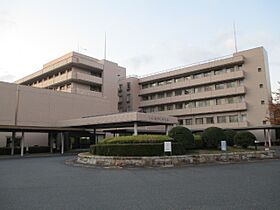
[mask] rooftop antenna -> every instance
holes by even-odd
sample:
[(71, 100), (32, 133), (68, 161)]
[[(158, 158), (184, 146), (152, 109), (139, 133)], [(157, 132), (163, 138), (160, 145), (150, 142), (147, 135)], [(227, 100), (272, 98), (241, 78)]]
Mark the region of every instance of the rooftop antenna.
[(105, 33), (105, 38), (104, 42), (105, 40), (104, 45), (104, 60), (106, 60), (106, 31)]
[(234, 42), (235, 52), (236, 54), (238, 50), (237, 49), (237, 44), (236, 31), (235, 22), (233, 22), (233, 26), (234, 36)]

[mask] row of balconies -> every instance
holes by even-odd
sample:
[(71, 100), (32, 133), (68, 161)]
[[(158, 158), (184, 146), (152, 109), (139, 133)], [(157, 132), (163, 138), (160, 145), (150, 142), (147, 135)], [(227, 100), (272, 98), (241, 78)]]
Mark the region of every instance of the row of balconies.
[(218, 105), (214, 105), (203, 107), (187, 108), (171, 110), (159, 111), (157, 111), (157, 113), (166, 115), (175, 116), (179, 116), (194, 115), (199, 114), (218, 113), (225, 112), (238, 111), (242, 111), (247, 110), (247, 106), (246, 102), (239, 102), (241, 103), (226, 104)]
[(215, 98), (224, 96), (237, 95), (245, 94), (246, 92), (246, 90), (244, 86), (240, 86), (240, 87), (227, 88), (225, 89), (215, 90), (197, 93), (191, 93), (193, 94), (175, 96), (158, 99), (143, 101), (140, 102), (140, 107), (152, 106), (161, 104), (176, 103), (176, 102), (189, 101), (204, 99), (211, 98)]
[(88, 59), (80, 57), (74, 57), (72, 54), (71, 57), (66, 58), (55, 63), (44, 66), (43, 70), (44, 72), (48, 72), (66, 65), (73, 63), (79, 65), (90, 66), (88, 67), (96, 68), (101, 70), (103, 69), (103, 65), (97, 62), (88, 60)]
[(45, 88), (58, 85), (61, 83), (65, 83), (67, 81), (77, 81), (80, 83), (84, 83), (89, 84), (93, 83), (102, 85), (102, 78), (94, 76), (88, 74), (84, 74), (79, 72), (69, 72), (50, 79), (48, 80), (43, 81), (35, 85), (34, 86), (34, 87)]
[(140, 89), (140, 93), (139, 95), (151, 94), (152, 93), (167, 91), (181, 88), (185, 88), (189, 87), (202, 85), (205, 84), (216, 83), (229, 80), (240, 79), (245, 77), (243, 69), (238, 71), (230, 72), (222, 74), (217, 75), (213, 75), (206, 77), (194, 79), (186, 80), (178, 82), (160, 86), (153, 87), (142, 89)]
[(197, 125), (199, 124), (187, 125), (182, 125), (192, 130), (203, 130), (209, 127), (216, 126), (217, 126), (221, 128), (233, 128), (248, 127), (248, 121), (244, 121), (244, 122), (227, 123), (223, 123), (207, 124), (201, 124)]

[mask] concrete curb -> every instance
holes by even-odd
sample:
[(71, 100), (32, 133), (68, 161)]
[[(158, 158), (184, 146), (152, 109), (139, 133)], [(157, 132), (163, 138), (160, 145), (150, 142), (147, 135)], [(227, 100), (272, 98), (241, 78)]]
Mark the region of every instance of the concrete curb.
[(141, 157), (127, 157), (105, 156), (99, 156), (91, 155), (87, 153), (79, 153), (76, 162), (77, 164), (88, 165), (103, 167), (169, 167), (180, 166), (201, 164), (224, 163), (229, 163), (259, 160), (271, 159), (275, 159), (276, 157), (275, 151), (271, 150), (269, 151), (264, 151), (242, 152), (237, 152), (217, 154), (206, 154), (192, 155), (170, 156), (163, 156)]

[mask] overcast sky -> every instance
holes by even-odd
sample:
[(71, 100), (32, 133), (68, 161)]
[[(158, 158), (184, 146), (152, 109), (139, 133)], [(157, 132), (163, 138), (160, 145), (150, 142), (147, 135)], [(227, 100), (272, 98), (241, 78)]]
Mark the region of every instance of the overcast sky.
[(127, 74), (142, 75), (221, 56), (230, 54), (234, 52), (233, 21), (236, 25), (238, 46), (238, 50), (264, 46), (268, 53), (272, 86), (273, 91), (278, 87), (277, 83), (280, 79), (280, 1), (274, 0), (179, 0), (82, 0), (0, 0), (0, 80), (10, 82), (41, 69), (45, 63), (71, 51), (77, 51), (99, 59), (103, 59), (104, 51), (104, 34), (107, 33), (107, 59), (127, 68)]

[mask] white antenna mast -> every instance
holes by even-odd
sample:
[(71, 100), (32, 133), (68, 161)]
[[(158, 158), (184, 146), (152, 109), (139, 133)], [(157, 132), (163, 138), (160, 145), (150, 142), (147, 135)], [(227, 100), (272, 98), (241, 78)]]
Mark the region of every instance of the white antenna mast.
[(105, 37), (104, 50), (104, 60), (106, 60), (106, 31), (105, 33)]
[(236, 32), (235, 21), (233, 24), (234, 38), (234, 40), (235, 52), (236, 54), (238, 50), (237, 49), (237, 43)]

